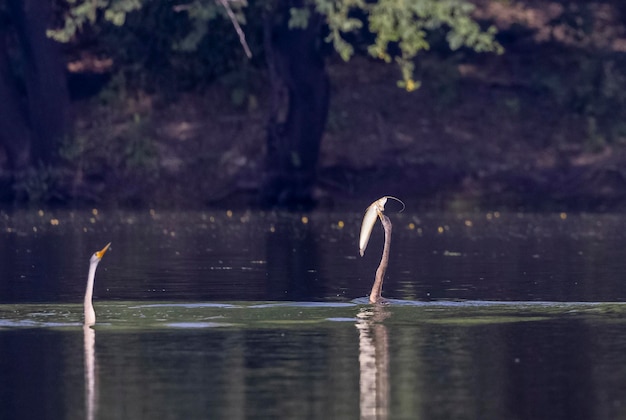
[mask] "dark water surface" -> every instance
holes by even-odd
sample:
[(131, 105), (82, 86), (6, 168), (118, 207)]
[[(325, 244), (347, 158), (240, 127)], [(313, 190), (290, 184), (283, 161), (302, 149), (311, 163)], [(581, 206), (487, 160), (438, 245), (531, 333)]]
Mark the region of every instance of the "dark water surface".
[[(382, 229), (376, 227), (364, 258), (358, 257), (358, 233), (362, 214), (316, 213), (304, 215), (217, 212), (171, 213), (149, 212), (36, 212), (0, 213), (0, 419), (214, 419), (264, 418), (463, 419), (611, 419), (626, 418), (626, 352), (625, 221), (622, 215), (431, 214), (388, 213), (394, 225), (390, 264), (382, 295), (393, 299), (389, 306), (370, 306), (366, 300), (382, 248)], [(93, 329), (82, 327), (82, 300), (90, 255), (110, 241), (114, 242), (97, 269), (94, 302), (99, 321)]]

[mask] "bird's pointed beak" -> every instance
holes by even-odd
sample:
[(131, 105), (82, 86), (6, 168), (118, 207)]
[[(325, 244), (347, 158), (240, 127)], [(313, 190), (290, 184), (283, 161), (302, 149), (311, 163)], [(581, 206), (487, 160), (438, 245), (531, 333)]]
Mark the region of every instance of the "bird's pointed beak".
[(101, 259), (110, 246), (111, 245), (110, 241), (102, 250), (98, 251), (95, 253), (98, 258)]

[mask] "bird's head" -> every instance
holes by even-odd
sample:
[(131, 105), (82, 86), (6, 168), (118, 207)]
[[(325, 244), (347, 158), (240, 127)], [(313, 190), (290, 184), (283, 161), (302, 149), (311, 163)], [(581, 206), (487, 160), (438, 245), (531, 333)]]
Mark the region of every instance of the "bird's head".
[(93, 263), (98, 263), (102, 258), (105, 253), (108, 249), (110, 247), (111, 243), (108, 243), (104, 248), (99, 251), (95, 252), (92, 256), (90, 261), (93, 265)]

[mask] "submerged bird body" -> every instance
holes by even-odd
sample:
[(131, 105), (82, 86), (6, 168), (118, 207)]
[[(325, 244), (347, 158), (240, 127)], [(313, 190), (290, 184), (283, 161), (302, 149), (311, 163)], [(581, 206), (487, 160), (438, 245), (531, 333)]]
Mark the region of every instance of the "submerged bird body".
[(89, 326), (95, 324), (96, 320), (95, 312), (92, 301), (96, 269), (98, 264), (109, 247), (112, 243), (108, 243), (103, 249), (94, 253), (91, 257), (88, 277), (84, 301), (84, 325)]

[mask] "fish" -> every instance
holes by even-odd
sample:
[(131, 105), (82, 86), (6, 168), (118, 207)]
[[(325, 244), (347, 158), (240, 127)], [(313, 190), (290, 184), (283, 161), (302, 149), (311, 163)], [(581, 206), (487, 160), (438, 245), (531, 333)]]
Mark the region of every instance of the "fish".
[(385, 196), (375, 201), (367, 208), (362, 222), (359, 240), (359, 249), (361, 257), (363, 256), (371, 235), (377, 217), (382, 219), (382, 217), (387, 200), (390, 198), (400, 202), (403, 207), (401, 211), (403, 211), (405, 207), (404, 203), (399, 199), (392, 196)]

